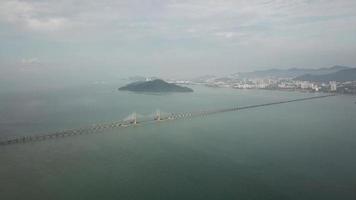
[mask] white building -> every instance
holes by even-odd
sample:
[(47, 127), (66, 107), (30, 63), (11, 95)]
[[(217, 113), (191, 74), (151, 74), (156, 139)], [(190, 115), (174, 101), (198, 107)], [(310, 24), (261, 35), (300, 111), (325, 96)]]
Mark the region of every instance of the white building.
[(331, 81), (329, 82), (330, 86), (330, 91), (336, 91), (337, 89), (337, 85), (336, 81)]
[(303, 89), (312, 89), (314, 86), (314, 84), (307, 81), (302, 81), (300, 84), (300, 88)]

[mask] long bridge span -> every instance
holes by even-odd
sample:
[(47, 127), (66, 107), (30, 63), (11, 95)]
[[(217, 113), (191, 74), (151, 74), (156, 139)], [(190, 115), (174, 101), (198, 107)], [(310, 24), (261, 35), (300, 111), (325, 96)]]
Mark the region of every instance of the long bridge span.
[(30, 142), (39, 141), (50, 139), (61, 138), (70, 136), (81, 135), (96, 133), (102, 132), (106, 130), (118, 128), (126, 128), (134, 126), (137, 124), (142, 124), (163, 121), (185, 119), (227, 112), (229, 112), (250, 109), (288, 103), (324, 98), (335, 96), (335, 94), (329, 94), (327, 95), (309, 97), (289, 100), (279, 101), (261, 104), (242, 106), (238, 106), (222, 109), (217, 109), (201, 111), (181, 113), (163, 113), (157, 110), (153, 117), (141, 120), (138, 120), (138, 114), (134, 113), (129, 116), (123, 120), (109, 123), (102, 123), (76, 129), (71, 129), (65, 130), (44, 134), (33, 135), (25, 136), (20, 136), (10, 139), (0, 141), (0, 145), (6, 145), (26, 143)]

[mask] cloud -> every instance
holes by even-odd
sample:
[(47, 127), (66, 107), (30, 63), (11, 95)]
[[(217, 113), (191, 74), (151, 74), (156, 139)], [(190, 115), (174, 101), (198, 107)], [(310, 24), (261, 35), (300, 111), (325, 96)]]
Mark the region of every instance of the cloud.
[(223, 37), (228, 39), (233, 37), (235, 34), (234, 32), (218, 32), (214, 34), (217, 36)]
[(59, 30), (65, 27), (67, 22), (68, 22), (65, 16), (53, 16), (49, 13), (51, 13), (51, 7), (42, 3), (31, 3), (31, 1), (21, 1), (16, 0), (12, 1), (4, 1), (0, 3), (0, 20), (12, 24), (21, 28), (24, 28), (33, 31), (54, 31)]
[(25, 58), (21, 59), (21, 64), (26, 65), (39, 64), (40, 62), (41, 61), (37, 58)]
[[(128, 65), (134, 63), (138, 66), (159, 64), (166, 66), (181, 62), (192, 66), (199, 65), (204, 66), (216, 62), (216, 65), (260, 65), (297, 63), (308, 62), (306, 58), (299, 62), (297, 57), (309, 56), (310, 60), (316, 58), (327, 57), (328, 62), (333, 59), (340, 60), (344, 59), (353, 62), (355, 58), (347, 55), (356, 50), (356, 1), (349, 0), (205, 0), (61, 0), (0, 0), (0, 42), (8, 44), (9, 50), (0, 52), (0, 61), (4, 58), (13, 59), (16, 63), (23, 57), (39, 57), (44, 61), (62, 63), (78, 63), (87, 60), (95, 60), (99, 63), (108, 62), (115, 66), (123, 62)], [(311, 56), (319, 52), (319, 56)], [(341, 55), (337, 59), (336, 54)]]
[(32, 18), (31, 19), (27, 19), (26, 23), (29, 28), (34, 30), (47, 31), (52, 31), (59, 30), (64, 27), (65, 27), (66, 23), (66, 19), (62, 18), (52, 18), (40, 20), (41, 19)]
[(326, 22), (334, 20), (341, 20), (345, 17), (355, 17), (356, 2), (347, 0), (334, 1), (330, 0), (309, 1), (303, 0), (273, 0), (269, 1), (263, 0), (196, 0), (192, 1), (186, 0), (179, 1), (167, 0), (104, 0), (100, 1), (86, 0), (41, 1), (35, 0), (22, 1), (17, 0), (2, 0), (0, 4), (0, 20), (33, 31), (51, 32), (66, 31), (70, 34), (83, 31), (87, 34), (102, 34), (108, 31), (125, 36), (140, 35), (144, 36), (157, 35), (166, 37), (179, 35), (183, 37), (200, 35), (230, 38), (239, 33), (252, 35), (257, 32), (268, 31), (305, 23), (313, 23), (322, 20)]

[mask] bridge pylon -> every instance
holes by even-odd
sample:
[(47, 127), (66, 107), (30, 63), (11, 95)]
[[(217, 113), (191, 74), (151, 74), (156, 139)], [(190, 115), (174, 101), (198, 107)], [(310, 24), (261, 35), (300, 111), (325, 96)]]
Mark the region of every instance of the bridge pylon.
[(131, 123), (136, 124), (137, 124), (137, 113), (135, 112), (132, 114), (133, 122)]
[(123, 120), (125, 123), (130, 124), (137, 124), (138, 122), (137, 118), (137, 114), (138, 113), (134, 112), (131, 114)]
[(161, 113), (159, 109), (157, 109), (155, 113), (154, 120), (157, 121), (161, 121)]

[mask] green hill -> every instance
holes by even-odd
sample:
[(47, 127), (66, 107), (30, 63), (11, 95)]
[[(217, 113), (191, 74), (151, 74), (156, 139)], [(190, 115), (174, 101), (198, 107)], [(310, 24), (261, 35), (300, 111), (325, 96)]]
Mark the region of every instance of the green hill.
[(168, 83), (162, 80), (158, 79), (155, 80), (140, 82), (135, 82), (119, 88), (119, 90), (125, 91), (144, 92), (189, 92), (193, 92), (192, 88), (184, 87), (172, 83)]

